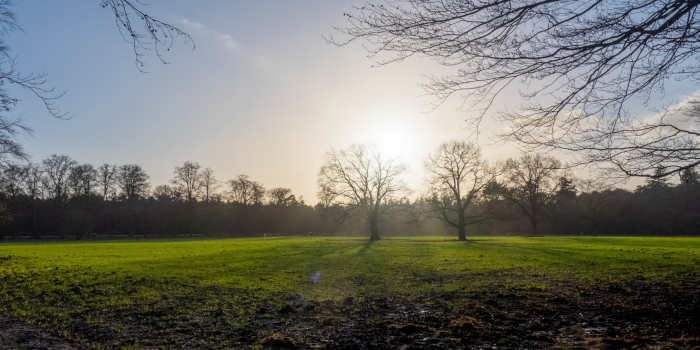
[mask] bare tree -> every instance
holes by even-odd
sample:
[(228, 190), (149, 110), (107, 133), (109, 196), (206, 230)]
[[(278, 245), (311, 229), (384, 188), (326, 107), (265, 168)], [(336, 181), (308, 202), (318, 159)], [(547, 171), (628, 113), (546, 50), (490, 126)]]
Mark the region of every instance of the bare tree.
[(111, 165), (106, 163), (99, 166), (97, 170), (97, 177), (96, 182), (102, 194), (103, 200), (108, 200), (116, 195), (116, 188), (118, 177), (118, 169), (116, 165)]
[(360, 211), (367, 221), (371, 241), (380, 240), (379, 227), (380, 219), (389, 204), (404, 188), (400, 180), (400, 176), (406, 168), (394, 160), (384, 158), (380, 153), (361, 145), (355, 145), (345, 150), (329, 152), (325, 163), (321, 168), (318, 177), (318, 183), (320, 188), (319, 197), (330, 204), (340, 206), (352, 211)]
[(152, 194), (153, 198), (158, 200), (175, 201), (180, 201), (182, 193), (177, 190), (177, 189), (167, 185), (160, 185), (155, 187)]
[(27, 175), (27, 169), (26, 167), (14, 164), (11, 164), (2, 169), (2, 175), (0, 179), (0, 185), (2, 192), (7, 194), (10, 199), (13, 199), (25, 193), (25, 187), (22, 185), (25, 183), (25, 179)]
[(501, 114), (512, 128), (504, 134), (526, 146), (574, 151), (581, 156), (580, 163), (600, 162), (611, 165), (625, 175), (655, 177), (656, 166), (663, 166), (666, 176), (700, 164), (700, 125), (697, 112), (686, 122), (669, 117), (642, 119), (628, 114), (629, 105), (646, 103), (669, 79), (699, 79), (700, 28), (697, 7), (700, 2), (684, 0), (429, 0), (372, 1), (346, 15), (349, 23), (339, 29), (346, 38), (335, 43), (344, 44), (360, 38), (382, 64), (399, 61), (415, 55), (431, 57), (452, 72), (432, 79), (426, 87), (442, 101), (458, 93), (484, 108), (475, 121), (480, 122), (496, 97), (515, 81), (529, 88), (524, 94), (531, 102), (514, 112)]
[(700, 182), (700, 178), (698, 175), (697, 171), (693, 168), (686, 168), (680, 175), (680, 180), (681, 184), (688, 185), (692, 185), (696, 184)]
[(68, 178), (68, 183), (75, 197), (86, 197), (91, 194), (97, 183), (97, 172), (91, 164), (84, 164), (82, 165), (76, 165), (71, 168)]
[(454, 141), (447, 143), (443, 143), (434, 154), (430, 155), (425, 165), (429, 176), (430, 191), (432, 196), (431, 204), (438, 213), (442, 221), (458, 230), (458, 238), (462, 241), (466, 240), (466, 226), (484, 221), (486, 216), (482, 213), (473, 212), (473, 207), (479, 199), (483, 191), (488, 184), (495, 180), (497, 172), (486, 164), (481, 158), (481, 153), (478, 145), (461, 141)]
[(268, 191), (268, 195), (270, 204), (274, 206), (281, 207), (287, 207), (295, 205), (298, 203), (296, 197), (292, 192), (290, 188), (277, 187)]
[(150, 185), (148, 181), (149, 177), (140, 165), (133, 164), (127, 164), (119, 167), (118, 178), (118, 184), (124, 197), (128, 200), (142, 198), (147, 196)]
[(45, 184), (49, 193), (50, 197), (56, 200), (62, 200), (66, 198), (67, 192), (68, 178), (71, 170), (77, 163), (69, 157), (65, 155), (57, 155), (55, 154), (42, 161), (44, 173), (46, 174), (46, 182)]
[(231, 189), (230, 193), (232, 201), (246, 206), (251, 205), (258, 205), (262, 203), (262, 200), (265, 193), (265, 188), (259, 183), (250, 179), (247, 175), (240, 175), (235, 179), (229, 180), (228, 183)]
[(29, 198), (33, 201), (42, 197), (42, 183), (43, 173), (41, 168), (38, 164), (28, 163), (25, 167), (24, 187)]
[(201, 175), (199, 171), (200, 166), (197, 162), (185, 161), (182, 166), (175, 167), (174, 172), (174, 177), (171, 181), (178, 191), (184, 194), (186, 200), (189, 202), (195, 201), (201, 189), (202, 183)]
[(544, 209), (557, 191), (558, 172), (561, 168), (560, 162), (556, 159), (538, 154), (526, 154), (517, 159), (508, 159), (503, 170), (505, 178), (502, 183), (491, 182), (488, 191), (492, 194), (499, 195), (515, 205), (529, 221), (533, 235), (538, 234), (538, 222), (543, 214)]
[(210, 168), (206, 168), (201, 172), (200, 181), (200, 185), (203, 192), (204, 197), (204, 201), (206, 202), (210, 201), (218, 186), (218, 180), (215, 178), (213, 170)]
[(42, 180), (43, 182), (45, 177), (41, 167), (37, 164), (29, 163), (25, 166), (24, 187), (27, 195), (31, 201), (31, 216), (32, 222), (31, 229), (33, 233), (37, 233), (37, 201), (43, 197), (42, 190)]

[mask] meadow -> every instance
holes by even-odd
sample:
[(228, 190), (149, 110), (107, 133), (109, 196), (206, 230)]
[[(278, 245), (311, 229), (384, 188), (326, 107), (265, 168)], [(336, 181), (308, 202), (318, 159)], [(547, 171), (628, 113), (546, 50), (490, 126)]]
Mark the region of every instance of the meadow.
[[(609, 301), (621, 308), (637, 308), (640, 300), (657, 300), (659, 308), (649, 303), (647, 312), (650, 318), (670, 305), (674, 311), (697, 312), (698, 284), (700, 238), (614, 237), (475, 237), (464, 243), (449, 237), (394, 237), (369, 244), (365, 238), (337, 237), (261, 238), (161, 241), (0, 243), (0, 312), (65, 339), (78, 348), (175, 348), (202, 347), (225, 348), (308, 347), (320, 344), (337, 348), (357, 348), (404, 344), (421, 347), (433, 336), (435, 346), (468, 348), (470, 344), (497, 344), (499, 325), (540, 319), (537, 327), (557, 332), (532, 338), (532, 346), (557, 344), (561, 341), (631, 341), (652, 344), (674, 340), (679, 347), (693, 344), (696, 316), (676, 321), (689, 323), (670, 334), (658, 326), (645, 338), (626, 340), (624, 335), (602, 333), (622, 330), (625, 326), (614, 324), (617, 317), (605, 314)], [(548, 320), (546, 305), (575, 315), (599, 311), (609, 326), (590, 332), (573, 329), (558, 332), (547, 322), (582, 323), (574, 319)], [(339, 339), (335, 332), (366, 334), (368, 328), (377, 333), (375, 337)], [(521, 319), (506, 315), (521, 310)], [(530, 335), (540, 331), (523, 328)], [(393, 343), (375, 343), (386, 338)], [(506, 311), (503, 319), (493, 316)]]

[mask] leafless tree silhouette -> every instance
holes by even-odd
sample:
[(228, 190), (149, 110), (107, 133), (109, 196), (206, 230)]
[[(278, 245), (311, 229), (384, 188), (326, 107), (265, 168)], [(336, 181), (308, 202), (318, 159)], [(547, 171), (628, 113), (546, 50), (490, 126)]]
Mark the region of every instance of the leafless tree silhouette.
[(201, 172), (200, 181), (200, 185), (203, 192), (204, 198), (205, 203), (209, 201), (215, 193), (218, 186), (218, 181), (214, 175), (214, 171), (210, 168), (206, 168)]
[(458, 231), (458, 238), (462, 241), (466, 240), (466, 227), (483, 221), (487, 217), (482, 213), (472, 212), (473, 206), (481, 198), (482, 192), (488, 184), (495, 180), (497, 172), (494, 168), (490, 167), (482, 160), (480, 150), (477, 145), (461, 141), (454, 141), (441, 144), (436, 152), (430, 155), (425, 163), (429, 178), (429, 190), (431, 194), (431, 203), (441, 219)]
[(101, 165), (97, 169), (97, 178), (96, 183), (99, 187), (104, 201), (114, 197), (116, 194), (116, 188), (118, 177), (118, 169), (116, 165), (111, 165), (106, 163)]
[(269, 203), (274, 206), (279, 207), (286, 207), (298, 204), (296, 197), (292, 192), (290, 188), (279, 187), (275, 187), (268, 191)]
[(256, 205), (262, 204), (263, 197), (265, 193), (265, 188), (258, 182), (250, 179), (247, 175), (240, 175), (235, 179), (229, 180), (228, 183), (231, 189), (230, 194), (232, 202), (241, 204), (245, 206)]
[(69, 157), (65, 155), (58, 155), (54, 154), (48, 158), (43, 160), (43, 170), (46, 176), (45, 180), (45, 184), (47, 191), (52, 199), (57, 200), (65, 200), (68, 194), (68, 180), (71, 170), (77, 163)]
[[(670, 79), (689, 79), (696, 81), (700, 78), (698, 0), (407, 0), (385, 1), (377, 0), (347, 13), (348, 24), (338, 28), (344, 37), (332, 41), (341, 45), (360, 39), (383, 65), (417, 55), (430, 57), (453, 72), (432, 79), (426, 87), (442, 101), (458, 93), (483, 108), (475, 119), (480, 122), (497, 95), (514, 82), (524, 83), (529, 88), (525, 95), (530, 102), (513, 113), (504, 113), (500, 116), (509, 123), (511, 129), (503, 135), (531, 147), (577, 151), (582, 163), (605, 162), (628, 176), (666, 176), (700, 164), (700, 117), (695, 109), (687, 124), (668, 117), (642, 119), (629, 113), (629, 105), (647, 102)], [(656, 174), (658, 165), (665, 169), (664, 174)]]
[(98, 172), (91, 164), (83, 164), (81, 165), (74, 165), (70, 170), (68, 178), (69, 187), (71, 188), (73, 196), (78, 197), (86, 197), (90, 195), (97, 184)]
[(388, 205), (398, 194), (404, 190), (400, 177), (406, 168), (394, 160), (385, 158), (379, 153), (361, 145), (355, 145), (345, 150), (329, 152), (325, 163), (319, 172), (318, 181), (320, 189), (319, 196), (323, 201), (343, 207), (349, 210), (360, 210), (367, 221), (372, 241), (380, 239), (379, 230), (379, 225), (381, 217)]
[(175, 167), (174, 172), (174, 177), (171, 182), (175, 186), (176, 190), (183, 194), (186, 200), (190, 202), (195, 201), (200, 192), (202, 184), (201, 179), (201, 175), (199, 171), (200, 167), (198, 163), (190, 161), (185, 161), (182, 166)]
[(25, 193), (26, 188), (23, 185), (28, 174), (26, 167), (14, 164), (10, 164), (2, 170), (0, 181), (0, 188), (10, 199), (14, 199)]
[(544, 213), (545, 208), (556, 193), (558, 173), (561, 168), (561, 163), (556, 159), (538, 154), (525, 154), (518, 159), (509, 159), (503, 168), (504, 182), (490, 182), (486, 192), (500, 196), (515, 205), (530, 222), (532, 235), (536, 235), (538, 231), (538, 223)]
[(136, 164), (126, 164), (119, 167), (118, 176), (118, 185), (121, 189), (122, 195), (125, 199), (129, 200), (141, 198), (145, 198), (148, 194), (150, 185), (149, 182), (149, 177), (143, 168)]

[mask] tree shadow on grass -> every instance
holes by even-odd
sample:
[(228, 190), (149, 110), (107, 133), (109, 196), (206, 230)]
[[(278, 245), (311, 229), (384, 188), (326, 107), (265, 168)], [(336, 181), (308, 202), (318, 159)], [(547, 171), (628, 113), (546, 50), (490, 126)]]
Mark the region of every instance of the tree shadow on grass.
[(400, 238), (388, 238), (384, 240), (397, 241), (399, 241), (415, 243), (433, 243), (452, 242), (458, 242), (458, 239), (420, 239)]
[(367, 240), (358, 251), (356, 254), (357, 255), (365, 254), (376, 242), (376, 241), (371, 240)]

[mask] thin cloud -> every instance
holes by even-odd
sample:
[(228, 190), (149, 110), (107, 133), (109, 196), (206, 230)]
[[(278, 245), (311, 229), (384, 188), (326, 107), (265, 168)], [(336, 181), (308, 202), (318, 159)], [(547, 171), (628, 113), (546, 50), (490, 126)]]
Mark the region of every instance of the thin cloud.
[[(700, 104), (700, 90), (697, 90), (693, 93), (684, 97), (681, 101), (666, 108), (664, 111), (652, 114), (641, 119), (641, 122), (647, 124), (655, 124), (664, 122), (672, 124), (678, 127), (689, 129), (695, 129), (700, 127), (700, 117), (693, 112), (699, 102)], [(700, 137), (695, 137), (699, 139)]]
[(239, 42), (235, 39), (230, 34), (218, 31), (207, 26), (199, 22), (193, 21), (186, 18), (182, 19), (182, 23), (186, 26), (192, 29), (197, 31), (206, 36), (211, 38), (217, 42), (223, 47), (233, 52), (237, 53), (241, 51), (241, 46)]

